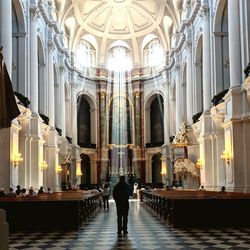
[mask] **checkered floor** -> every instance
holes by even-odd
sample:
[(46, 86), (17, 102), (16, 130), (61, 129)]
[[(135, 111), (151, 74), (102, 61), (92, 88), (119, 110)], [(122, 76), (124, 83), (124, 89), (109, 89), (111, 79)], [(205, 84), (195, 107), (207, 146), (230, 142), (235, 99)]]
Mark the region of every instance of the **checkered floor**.
[(102, 210), (98, 215), (77, 231), (63, 232), (29, 232), (15, 233), (10, 235), (9, 242), (10, 249), (82, 249), (100, 250), (121, 249), (138, 249), (142, 250), (147, 249), (233, 249), (250, 249), (250, 228), (232, 229), (233, 228), (217, 229), (174, 229), (170, 227), (151, 216), (145, 208), (138, 201), (132, 200), (130, 203), (128, 234), (121, 237), (117, 236), (115, 203), (110, 201), (110, 210)]

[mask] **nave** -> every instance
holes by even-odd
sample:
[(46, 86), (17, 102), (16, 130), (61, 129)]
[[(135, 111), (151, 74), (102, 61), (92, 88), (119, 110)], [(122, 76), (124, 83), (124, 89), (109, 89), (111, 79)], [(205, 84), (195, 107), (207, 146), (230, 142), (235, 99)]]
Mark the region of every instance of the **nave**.
[(66, 232), (33, 232), (11, 233), (9, 239), (9, 245), (10, 249), (58, 249), (84, 249), (99, 250), (122, 249), (137, 249), (141, 250), (148, 249), (235, 249), (250, 249), (250, 228), (241, 228), (235, 229), (231, 228), (209, 229), (174, 229), (162, 223), (148, 212), (141, 203), (135, 200), (130, 200), (130, 206), (128, 228), (128, 235), (120, 237), (117, 236), (116, 214), (115, 202), (111, 199), (109, 210), (102, 210), (92, 219), (78, 230)]

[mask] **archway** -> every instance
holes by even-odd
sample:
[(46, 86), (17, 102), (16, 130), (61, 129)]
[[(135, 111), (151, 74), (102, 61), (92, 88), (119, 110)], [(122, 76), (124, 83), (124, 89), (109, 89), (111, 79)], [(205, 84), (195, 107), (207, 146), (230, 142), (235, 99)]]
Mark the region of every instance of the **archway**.
[(152, 184), (157, 187), (160, 187), (158, 186), (162, 185), (161, 167), (161, 156), (163, 156), (159, 153), (155, 154), (154, 154), (152, 158)]
[(196, 49), (195, 58), (195, 92), (196, 90), (195, 97), (196, 95), (195, 102), (195, 113), (197, 113), (203, 111), (203, 51), (202, 36), (200, 36), (198, 40)]
[[(163, 144), (164, 140), (164, 130), (163, 121), (164, 117), (163, 108), (163, 98), (160, 92), (159, 93), (157, 92), (147, 97), (147, 98), (145, 102), (145, 106), (144, 111), (145, 109), (144, 122), (144, 135), (146, 147), (151, 147), (153, 146), (152, 141), (156, 142), (157, 140), (157, 145), (153, 145), (155, 146), (159, 145), (160, 146)], [(154, 133), (158, 133), (157, 138), (158, 139), (152, 138), (154, 137)], [(154, 110), (153, 112), (152, 109), (152, 103), (154, 102), (153, 106)], [(154, 131), (158, 129), (159, 129), (160, 127), (161, 131)], [(152, 134), (153, 131), (153, 136)]]
[(92, 147), (91, 146), (91, 129), (90, 110), (90, 106), (88, 102), (84, 97), (83, 95), (79, 95), (77, 103), (78, 103), (77, 119), (78, 129), (78, 134), (77, 132), (78, 138), (78, 145), (84, 148)]
[(81, 174), (82, 172), (81, 181), (81, 185), (83, 188), (86, 187), (90, 187), (91, 183), (91, 168), (90, 157), (86, 154), (81, 154)]
[(214, 35), (215, 55), (214, 59), (215, 59), (214, 63), (215, 69), (214, 67), (216, 80), (215, 92), (214, 95), (224, 90), (229, 88), (230, 84), (229, 60), (229, 54), (228, 31), (228, 2), (225, 0), (220, 0), (217, 6), (216, 14), (215, 16)]

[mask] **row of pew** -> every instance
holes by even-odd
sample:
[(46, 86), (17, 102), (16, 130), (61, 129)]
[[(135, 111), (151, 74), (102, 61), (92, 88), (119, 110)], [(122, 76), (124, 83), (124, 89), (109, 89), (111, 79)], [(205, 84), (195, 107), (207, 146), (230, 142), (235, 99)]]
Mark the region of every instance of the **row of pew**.
[(249, 214), (250, 208), (250, 193), (221, 192), (207, 191), (181, 190), (175, 191), (161, 190), (148, 191), (142, 191), (143, 201), (144, 206), (156, 217), (174, 227), (204, 227), (245, 226), (250, 226), (250, 218)]
[(86, 222), (98, 212), (101, 206), (101, 193), (87, 194), (81, 191), (68, 191), (66, 192), (57, 192), (50, 194), (41, 194), (36, 197), (32, 197), (0, 198), (0, 208), (5, 210), (6, 212), (7, 221), (9, 224), (10, 231), (15, 231), (27, 229), (37, 230), (50, 230), (57, 229), (61, 230), (76, 229), (84, 223)]

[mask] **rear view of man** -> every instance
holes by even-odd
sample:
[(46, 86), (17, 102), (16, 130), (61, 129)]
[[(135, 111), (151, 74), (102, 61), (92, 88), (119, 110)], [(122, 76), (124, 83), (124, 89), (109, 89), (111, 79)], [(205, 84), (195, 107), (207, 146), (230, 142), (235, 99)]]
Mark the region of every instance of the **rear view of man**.
[(132, 188), (125, 182), (125, 178), (124, 176), (120, 176), (120, 181), (114, 186), (113, 193), (113, 197), (116, 203), (117, 212), (117, 216), (118, 232), (117, 232), (119, 236), (121, 235), (121, 231), (123, 230), (123, 234), (127, 234), (128, 233), (127, 228), (128, 217), (129, 203), (129, 198), (130, 194), (131, 196), (133, 195)]

